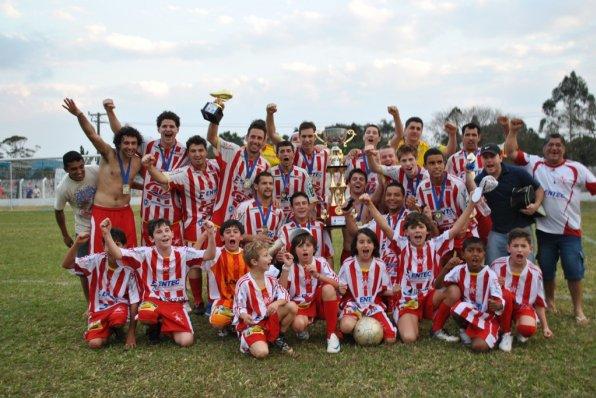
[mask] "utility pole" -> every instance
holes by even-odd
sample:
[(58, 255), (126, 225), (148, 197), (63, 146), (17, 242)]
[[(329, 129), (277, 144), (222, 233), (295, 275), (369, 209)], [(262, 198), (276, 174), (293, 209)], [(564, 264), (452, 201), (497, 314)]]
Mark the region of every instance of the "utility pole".
[(101, 112), (94, 113), (88, 112), (88, 116), (90, 117), (91, 121), (96, 123), (96, 130), (98, 135), (100, 135), (100, 128), (101, 124), (104, 124), (108, 122), (104, 121), (101, 120), (102, 116), (107, 116), (107, 114), (105, 113), (99, 113)]

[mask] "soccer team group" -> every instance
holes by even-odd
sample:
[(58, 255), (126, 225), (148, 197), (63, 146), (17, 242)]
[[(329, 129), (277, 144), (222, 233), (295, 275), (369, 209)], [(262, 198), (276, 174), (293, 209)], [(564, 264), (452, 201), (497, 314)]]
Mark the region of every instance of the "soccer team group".
[[(413, 116), (403, 126), (396, 106), (387, 107), (395, 122), (395, 133), (386, 147), (378, 148), (381, 138), (378, 126), (366, 125), (362, 147), (346, 154), (343, 247), (339, 272), (334, 272), (334, 254), (327, 217), (330, 203), (330, 182), (343, 180), (328, 172), (329, 149), (316, 143), (316, 126), (311, 122), (302, 122), (289, 141), (282, 139), (275, 129), (276, 104), (266, 105), (266, 119), (251, 122), (242, 147), (220, 138), (217, 124), (210, 122), (206, 139), (193, 135), (184, 146), (176, 139), (181, 119), (169, 110), (157, 116), (158, 139), (146, 140), (135, 128), (119, 123), (112, 99), (103, 101), (113, 134), (113, 147), (101, 137), (73, 100), (66, 98), (63, 107), (76, 117), (83, 131), (102, 157), (98, 165), (86, 165), (81, 155), (72, 150), (63, 156), (66, 173), (56, 192), (55, 215), (68, 249), (62, 265), (80, 277), (88, 304), (88, 324), (84, 337), (90, 348), (103, 348), (112, 334), (129, 348), (136, 345), (136, 322), (144, 323), (149, 343), (157, 343), (166, 335), (183, 347), (195, 343), (189, 314), (206, 315), (219, 336), (238, 335), (241, 351), (263, 359), (272, 347), (293, 355), (284, 335), (292, 331), (299, 341), (309, 339), (309, 326), (318, 319), (326, 323), (326, 351), (337, 354), (362, 317), (372, 317), (380, 323), (385, 343), (418, 341), (420, 321), (432, 320), (431, 336), (449, 342), (459, 341), (477, 351), (487, 351), (498, 345), (501, 350), (511, 351), (514, 334), (522, 344), (540, 328), (546, 338), (552, 338), (545, 309), (554, 309), (555, 269), (560, 256), (568, 283), (578, 324), (588, 322), (582, 310), (581, 289), (584, 268), (581, 244), (579, 189), (596, 193), (596, 179), (584, 165), (564, 159), (564, 139), (557, 135), (547, 138), (543, 157), (523, 153), (516, 143), (523, 121), (499, 117), (506, 138), (502, 149), (494, 143), (480, 146), (481, 128), (471, 122), (461, 128), (462, 150), (456, 148), (458, 129), (451, 123), (444, 125), (450, 139), (446, 147), (431, 148), (422, 138), (423, 121)], [(141, 190), (142, 244), (138, 245), (134, 215), (130, 207), (131, 189)], [(63, 211), (67, 202), (74, 211), (76, 237), (70, 238)], [(448, 334), (443, 328), (450, 316), (460, 327), (459, 337)], [(516, 205), (512, 199), (518, 187), (535, 192)], [(207, 276), (207, 306), (203, 300), (203, 271)], [(538, 264), (534, 265), (534, 239), (538, 240)], [(208, 157), (208, 142), (213, 147), (214, 159)], [(502, 161), (507, 156), (522, 168)], [(537, 238), (530, 228), (536, 222)], [(190, 304), (187, 289), (193, 293)]]

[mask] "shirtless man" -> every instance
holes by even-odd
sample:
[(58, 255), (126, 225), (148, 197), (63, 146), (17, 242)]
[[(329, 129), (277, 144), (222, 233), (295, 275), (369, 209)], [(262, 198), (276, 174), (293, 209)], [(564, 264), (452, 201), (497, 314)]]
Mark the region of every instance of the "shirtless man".
[(110, 218), (114, 226), (124, 231), (126, 236), (127, 247), (137, 247), (136, 229), (134, 217), (130, 204), (130, 194), (131, 184), (141, 167), (141, 162), (136, 150), (142, 142), (141, 134), (135, 129), (129, 126), (122, 127), (118, 133), (114, 135), (115, 150), (99, 136), (92, 125), (72, 99), (65, 98), (62, 106), (73, 115), (77, 117), (79, 123), (84, 133), (101, 155), (97, 188), (91, 212), (91, 226), (90, 253), (103, 252), (102, 234), (99, 225), (104, 218)]

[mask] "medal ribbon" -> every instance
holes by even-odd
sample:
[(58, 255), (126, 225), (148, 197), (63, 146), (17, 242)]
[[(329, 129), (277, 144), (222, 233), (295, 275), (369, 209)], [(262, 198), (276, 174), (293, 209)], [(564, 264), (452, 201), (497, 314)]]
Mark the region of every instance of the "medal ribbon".
[(259, 212), (261, 216), (262, 226), (263, 228), (267, 228), (268, 224), (269, 218), (272, 212), (272, 205), (270, 204), (268, 208), (268, 210), (266, 214), (265, 213), (258, 198), (255, 198), (255, 202), (257, 205)]
[(248, 154), (246, 148), (244, 151), (244, 159), (246, 167), (246, 180), (250, 180), (255, 168), (256, 168), (258, 161), (258, 160), (253, 161), (251, 167), (251, 163), (248, 158)]
[(164, 151), (160, 143), (158, 146), (162, 159), (162, 170), (165, 171), (170, 171), (170, 165), (171, 165), (174, 153), (174, 147), (172, 147), (168, 156), (166, 157), (164, 153)]
[(280, 174), (282, 178), (283, 188), (283, 190), (287, 196), (289, 193), (289, 183), (291, 171), (286, 174), (285, 174), (282, 172), (280, 167)]
[(439, 211), (442, 208), (446, 186), (447, 176), (445, 175), (441, 183), (441, 192), (439, 197), (437, 197), (436, 191), (434, 185), (433, 187), (431, 183), (431, 191), (435, 208), (435, 211)]
[(363, 161), (364, 165), (364, 170), (367, 176), (370, 174), (370, 170), (368, 162), (367, 157), (363, 151), (362, 156)]
[(420, 173), (420, 169), (418, 174), (415, 178), (415, 185), (414, 183), (414, 179), (410, 179), (406, 174), (406, 178), (408, 182), (408, 190), (413, 193), (411, 194), (416, 197), (417, 189), (422, 179), (422, 173)]
[(305, 160), (307, 165), (307, 169), (310, 175), (311, 174), (312, 174), (315, 158), (315, 153), (313, 152), (312, 160), (309, 161), (308, 157), (303, 149), (301, 147), (301, 152)]
[(129, 181), (130, 171), (132, 161), (130, 159), (126, 172), (124, 172), (124, 166), (119, 151), (116, 151), (117, 157), (119, 164), (120, 172), (123, 184), (123, 185), (127, 185)]

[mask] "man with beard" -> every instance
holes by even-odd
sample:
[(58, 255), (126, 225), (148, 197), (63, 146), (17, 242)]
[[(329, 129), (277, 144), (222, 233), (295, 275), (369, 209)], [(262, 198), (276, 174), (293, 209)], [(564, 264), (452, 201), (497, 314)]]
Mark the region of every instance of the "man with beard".
[(245, 228), (244, 242), (261, 241), (270, 244), (278, 237), (280, 229), (284, 220), (283, 210), (275, 205), (273, 199), (273, 176), (268, 171), (264, 171), (257, 174), (254, 182), (255, 188), (255, 195), (254, 199), (249, 199), (241, 203), (235, 212), (234, 219), (238, 220)]
[(293, 144), (288, 141), (282, 141), (276, 144), (276, 153), (281, 162), (276, 166), (272, 167), (270, 171), (274, 179), (274, 198), (279, 201), (283, 210), (285, 220), (291, 215), (291, 207), (290, 198), (297, 192), (302, 192), (307, 195), (311, 203), (316, 203), (316, 196), (313, 188), (311, 179), (306, 170), (296, 166), (293, 163), (295, 154)]
[[(158, 182), (154, 181), (146, 170), (142, 170), (143, 180), (142, 190), (143, 194), (141, 203), (142, 231), (142, 244), (151, 245), (147, 228), (149, 221), (159, 218), (167, 219), (171, 224), (171, 229), (174, 234), (173, 245), (183, 245), (183, 237), (182, 216), (179, 203), (174, 203), (174, 199), (169, 191), (165, 190)], [(141, 156), (150, 154), (154, 159), (155, 167), (159, 170), (167, 173), (189, 164), (185, 147), (176, 140), (180, 125), (180, 117), (171, 111), (164, 111), (156, 119), (157, 128), (160, 138), (155, 140), (147, 140), (146, 144), (138, 147)], [(105, 99), (103, 103), (111, 128), (114, 133), (120, 130), (122, 126), (115, 113), (115, 105), (113, 99)]]
[(115, 149), (103, 140), (83, 113), (72, 99), (65, 98), (63, 107), (69, 112), (76, 117), (84, 133), (101, 155), (98, 174), (98, 182), (91, 212), (91, 227), (89, 253), (96, 253), (103, 252), (102, 232), (99, 224), (106, 218), (110, 218), (114, 226), (122, 230), (126, 237), (127, 247), (133, 247), (137, 245), (136, 229), (134, 215), (129, 204), (131, 184), (141, 167), (141, 163), (137, 151), (142, 141), (142, 137), (137, 130), (129, 126), (122, 127), (114, 136)]
[(543, 273), (545, 294), (548, 307), (552, 310), (556, 310), (554, 296), (556, 285), (555, 275), (557, 262), (560, 257), (570, 293), (577, 323), (581, 325), (587, 324), (588, 320), (583, 311), (581, 282), (584, 276), (584, 258), (581, 241), (581, 226), (580, 193), (581, 188), (587, 189), (592, 195), (596, 195), (596, 179), (589, 169), (580, 163), (565, 159), (565, 142), (562, 136), (558, 134), (549, 135), (543, 147), (543, 157), (527, 154), (518, 148), (517, 135), (524, 123), (514, 118), (511, 122), (510, 130), (505, 142), (505, 150), (510, 158), (526, 169), (541, 185), (545, 191), (543, 205), (547, 216), (536, 218), (536, 231), (538, 246), (538, 261)]

